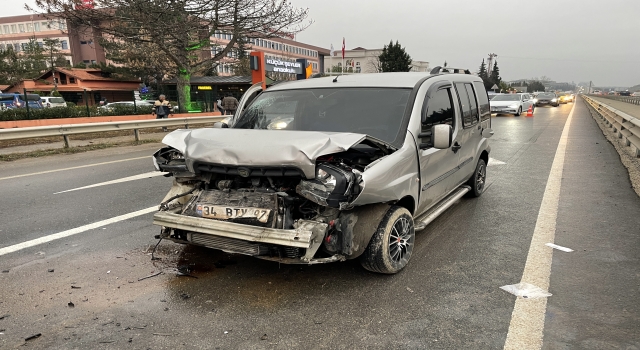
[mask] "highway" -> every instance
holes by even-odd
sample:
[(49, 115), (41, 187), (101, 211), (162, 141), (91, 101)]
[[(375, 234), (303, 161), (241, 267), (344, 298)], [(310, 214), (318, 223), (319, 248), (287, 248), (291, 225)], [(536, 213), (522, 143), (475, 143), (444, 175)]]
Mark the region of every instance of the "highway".
[[(416, 236), (416, 248), (407, 269), (392, 277), (366, 272), (357, 261), (311, 266), (291, 266), (162, 241), (156, 253), (159, 260), (150, 260), (159, 228), (152, 225), (152, 212), (170, 188), (171, 179), (155, 174), (150, 156), (161, 145), (151, 144), (0, 163), (0, 271), (0, 348), (14, 348), (26, 343), (29, 348), (180, 349), (349, 349), (360, 348), (499, 349), (522, 340), (533, 348), (556, 349), (640, 349), (640, 275), (637, 268), (640, 257), (640, 199), (634, 192), (616, 151), (607, 141), (582, 100), (572, 104), (536, 108), (534, 117), (494, 116), (491, 123), (494, 130), (487, 191), (479, 199), (463, 199)], [(533, 300), (519, 299), (498, 287), (519, 283), (527, 271), (543, 271), (546, 263), (550, 270), (539, 278), (547, 281), (551, 297)], [(538, 238), (575, 251), (567, 252), (533, 244)], [(542, 333), (536, 334), (535, 317), (544, 323)]]

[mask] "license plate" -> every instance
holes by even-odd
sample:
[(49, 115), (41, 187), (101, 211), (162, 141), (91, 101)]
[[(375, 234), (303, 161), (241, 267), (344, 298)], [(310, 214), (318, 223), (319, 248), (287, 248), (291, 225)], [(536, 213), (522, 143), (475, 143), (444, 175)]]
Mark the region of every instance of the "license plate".
[(262, 223), (267, 223), (271, 210), (267, 209), (254, 208), (232, 207), (209, 205), (198, 205), (196, 208), (196, 213), (201, 214), (202, 218), (207, 218), (223, 220), (242, 218), (255, 219)]

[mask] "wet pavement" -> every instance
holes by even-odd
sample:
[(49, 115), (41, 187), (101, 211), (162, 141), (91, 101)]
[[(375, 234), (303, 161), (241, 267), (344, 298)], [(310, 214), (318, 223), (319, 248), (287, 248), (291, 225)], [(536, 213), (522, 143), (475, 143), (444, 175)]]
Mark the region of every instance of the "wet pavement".
[[(0, 256), (0, 348), (42, 348), (167, 349), (171, 348), (256, 349), (337, 349), (370, 348), (488, 349), (503, 348), (516, 298), (498, 287), (520, 281), (540, 205), (562, 129), (573, 104), (552, 108), (537, 108), (533, 118), (502, 116), (493, 118), (492, 156), (496, 161), (489, 168), (488, 191), (479, 199), (463, 199), (417, 235), (415, 253), (406, 269), (391, 277), (367, 272), (355, 261), (312, 266), (286, 265), (163, 241), (150, 259), (159, 229), (151, 224), (151, 213), (112, 223)], [(635, 330), (640, 329), (640, 311), (637, 306), (640, 282), (636, 269), (640, 255), (639, 221), (640, 200), (624, 181), (625, 170), (580, 99), (574, 111), (557, 224), (557, 243), (576, 249), (574, 253), (554, 253), (545, 329), (545, 349), (640, 348)], [(158, 145), (145, 145), (0, 164), (0, 190), (5, 195), (0, 204), (0, 249), (159, 204), (171, 184), (171, 178), (155, 177), (57, 194), (57, 192), (153, 171), (149, 156)]]

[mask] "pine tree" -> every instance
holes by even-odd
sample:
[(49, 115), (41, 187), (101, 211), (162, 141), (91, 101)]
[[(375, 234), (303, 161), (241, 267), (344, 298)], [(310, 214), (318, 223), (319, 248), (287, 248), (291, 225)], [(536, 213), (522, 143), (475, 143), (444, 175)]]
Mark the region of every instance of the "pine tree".
[(502, 81), (502, 80), (499, 73), (499, 69), (497, 63), (497, 61), (495, 61), (490, 77), (489, 82), (490, 80), (491, 85), (496, 84), (494, 85), (500, 86), (500, 84)]
[(479, 69), (478, 76), (482, 79), (486, 89), (490, 89), (492, 84), (489, 80), (489, 78), (484, 59), (483, 59)]
[(382, 72), (409, 72), (411, 69), (411, 65), (412, 61), (410, 55), (406, 53), (405, 49), (401, 47), (398, 41), (394, 44), (390, 40), (389, 46), (385, 45), (382, 52), (379, 57), (380, 64)]

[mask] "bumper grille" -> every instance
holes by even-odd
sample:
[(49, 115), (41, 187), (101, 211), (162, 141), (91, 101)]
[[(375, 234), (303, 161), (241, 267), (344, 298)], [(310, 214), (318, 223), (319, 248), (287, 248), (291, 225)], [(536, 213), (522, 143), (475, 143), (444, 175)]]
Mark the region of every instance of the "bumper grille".
[(248, 177), (263, 177), (267, 176), (272, 177), (300, 177), (304, 174), (296, 168), (284, 167), (258, 167), (228, 166), (208, 164), (196, 164), (195, 167), (198, 171), (237, 176)]
[(269, 250), (267, 246), (259, 244), (231, 238), (215, 236), (211, 235), (192, 232), (187, 233), (187, 240), (192, 243), (210, 248), (224, 251), (224, 252), (241, 254), (254, 256), (267, 254)]

